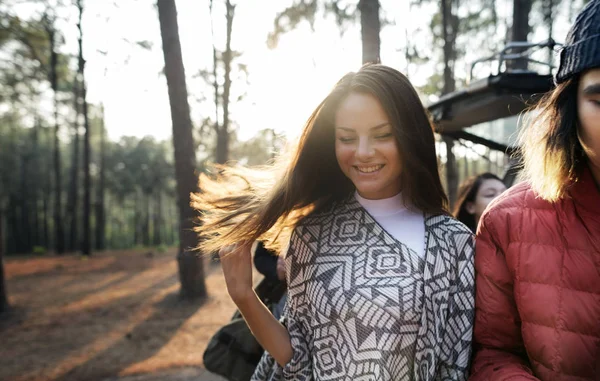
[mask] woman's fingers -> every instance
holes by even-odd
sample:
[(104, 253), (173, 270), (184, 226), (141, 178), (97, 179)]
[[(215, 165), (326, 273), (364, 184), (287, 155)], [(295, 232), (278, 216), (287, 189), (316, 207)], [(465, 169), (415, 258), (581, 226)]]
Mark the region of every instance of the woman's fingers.
[(219, 250), (219, 254), (220, 258), (223, 258), (229, 254), (233, 252), (237, 249), (238, 245), (237, 242), (236, 244), (228, 245), (223, 247)]
[(241, 302), (253, 294), (252, 267), (250, 245), (238, 244), (223, 247), (219, 253), (228, 291), (235, 303)]

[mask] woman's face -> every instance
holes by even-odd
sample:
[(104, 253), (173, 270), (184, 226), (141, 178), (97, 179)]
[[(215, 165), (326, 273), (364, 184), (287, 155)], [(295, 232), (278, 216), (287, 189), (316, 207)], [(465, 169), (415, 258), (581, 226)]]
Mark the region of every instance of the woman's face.
[[(577, 98), (579, 124), (578, 133), (579, 139), (590, 162), (592, 169), (596, 176), (600, 175), (600, 68), (596, 68), (588, 71), (583, 74), (580, 79), (578, 89), (578, 100)], [(600, 177), (595, 180), (600, 181)]]
[(399, 193), (401, 189), (401, 175), (402, 171), (401, 158), (396, 138), (393, 133), (393, 129), (388, 117), (377, 99), (371, 95), (359, 93), (351, 93), (341, 104), (335, 115), (335, 150), (338, 163), (342, 171), (352, 182), (361, 196), (367, 199), (380, 199), (392, 197)]
[(506, 186), (500, 181), (496, 179), (487, 179), (483, 180), (478, 190), (474, 202), (467, 202), (467, 210), (469, 213), (474, 215), (476, 224), (477, 224), (481, 216), (488, 205), (493, 199), (497, 197), (506, 190)]

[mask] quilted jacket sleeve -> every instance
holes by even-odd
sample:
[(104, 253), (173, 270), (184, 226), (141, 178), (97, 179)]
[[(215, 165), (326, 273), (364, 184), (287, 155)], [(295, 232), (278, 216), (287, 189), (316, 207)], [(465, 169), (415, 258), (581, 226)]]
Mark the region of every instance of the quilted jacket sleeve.
[(522, 380), (539, 381), (530, 370), (521, 335), (521, 322), (514, 298), (513, 285), (513, 277), (509, 270), (503, 249), (508, 246), (507, 237), (498, 235), (494, 223), (494, 209), (492, 208), (482, 218), (477, 235), (475, 263), (476, 271), (476, 306), (474, 336), (475, 346), (475, 353), (472, 365), (470, 381), (515, 381)]

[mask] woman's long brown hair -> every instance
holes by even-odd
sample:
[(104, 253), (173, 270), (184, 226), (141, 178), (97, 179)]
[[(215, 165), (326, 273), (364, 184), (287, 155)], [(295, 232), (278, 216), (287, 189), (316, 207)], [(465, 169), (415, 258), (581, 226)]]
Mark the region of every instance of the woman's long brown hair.
[(340, 103), (352, 92), (371, 94), (379, 100), (392, 125), (401, 156), (403, 195), (413, 207), (427, 214), (447, 214), (448, 201), (440, 182), (433, 129), (425, 110), (415, 90), (406, 77), (396, 70), (386, 66), (376, 64), (363, 66), (358, 72), (345, 75), (335, 86), (331, 93), (322, 101), (309, 118), (297, 145), (290, 155), (283, 157), (274, 165), (256, 169), (226, 166), (215, 167), (213, 174), (200, 176), (200, 192), (192, 195), (192, 205), (200, 214), (200, 223), (196, 230), (200, 235), (200, 249), (206, 252), (215, 252), (223, 246), (241, 242), (251, 242), (258, 239), (267, 241), (269, 247), (276, 249), (283, 248), (292, 229), (306, 215), (350, 196), (355, 188), (339, 167), (335, 152), (335, 113)]

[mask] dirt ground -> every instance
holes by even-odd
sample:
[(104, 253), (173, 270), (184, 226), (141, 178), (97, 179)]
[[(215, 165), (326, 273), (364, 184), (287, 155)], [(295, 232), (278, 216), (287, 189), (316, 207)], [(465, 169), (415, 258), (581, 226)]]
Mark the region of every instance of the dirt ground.
[(141, 251), (117, 251), (94, 254), (89, 260), (76, 255), (40, 257), (5, 258), (8, 294), (13, 310), (8, 316), (0, 319), (0, 380), (8, 381), (59, 380), (129, 380), (133, 381), (166, 379), (173, 380), (199, 379), (218, 380), (202, 368), (202, 354), (210, 337), (222, 325), (229, 320), (235, 308), (227, 295), (221, 268), (207, 262), (205, 269), (209, 298), (203, 302), (188, 302), (180, 300), (177, 267), (174, 249), (162, 254), (145, 250)]

